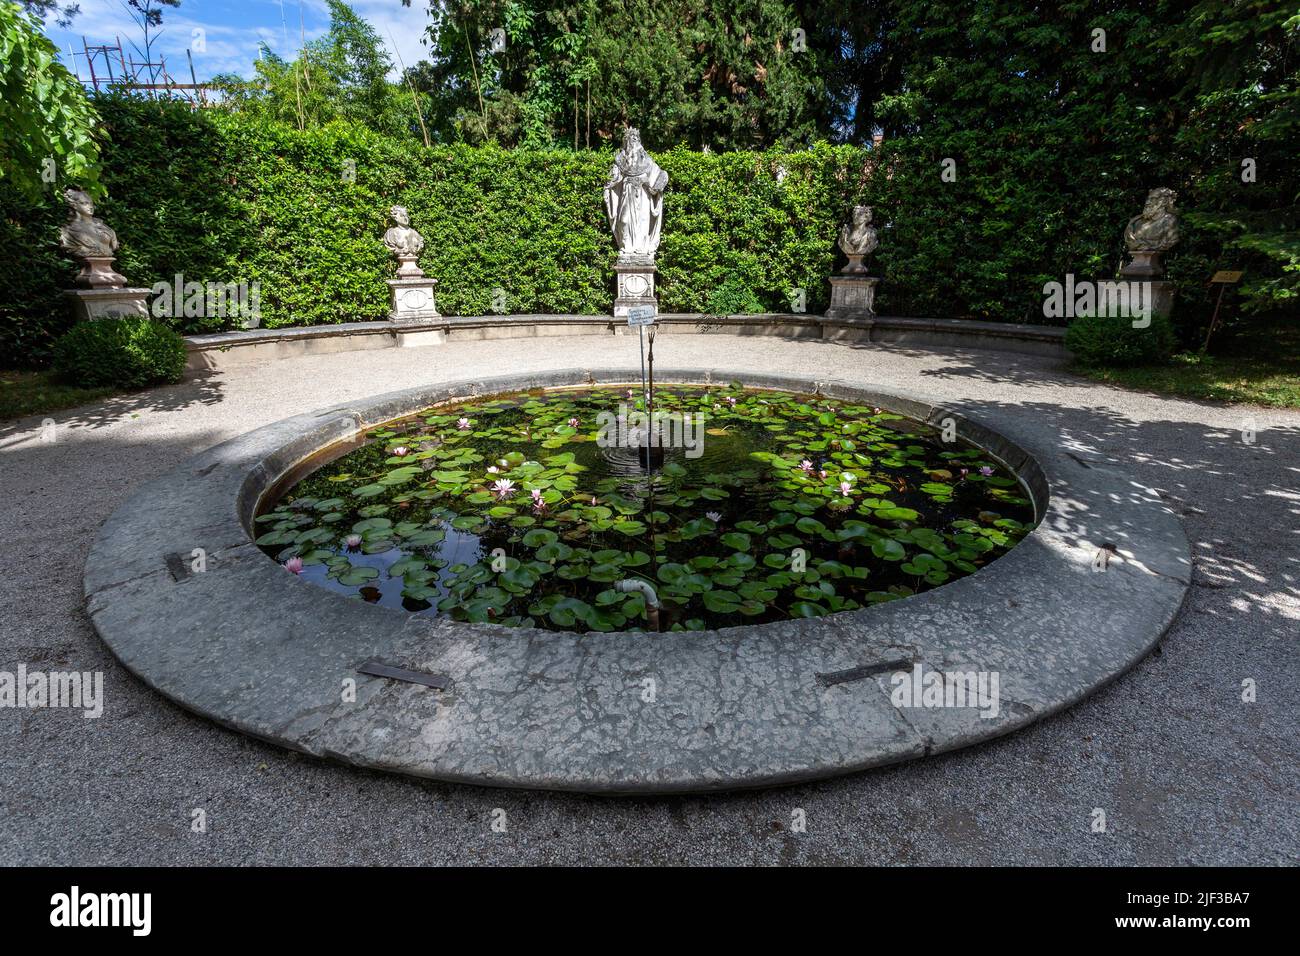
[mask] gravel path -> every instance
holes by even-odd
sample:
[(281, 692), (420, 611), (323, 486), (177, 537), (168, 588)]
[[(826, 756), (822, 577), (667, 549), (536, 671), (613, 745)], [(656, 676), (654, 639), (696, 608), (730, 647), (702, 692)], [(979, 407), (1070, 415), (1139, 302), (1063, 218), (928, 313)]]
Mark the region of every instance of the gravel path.
[[(1118, 682), (1072, 710), (988, 745), (838, 780), (794, 788), (722, 796), (618, 800), (445, 786), (353, 770), (285, 752), (192, 717), (119, 668), (95, 635), (83, 608), (81, 573), (93, 532), (137, 486), (206, 447), (292, 414), (421, 383), (535, 369), (636, 362), (635, 341), (604, 336), (457, 343), (431, 348), (347, 353), (236, 367), (171, 387), (55, 414), (54, 442), (44, 441), (40, 419), (0, 423), (0, 514), (12, 533), (0, 551), (0, 670), (103, 670), (106, 705), (102, 719), (84, 719), (79, 711), (0, 709), (0, 864), (101, 864), (522, 863), (1293, 864), (1300, 860), (1300, 708), (1300, 413), (1179, 401), (1116, 390), (1070, 377), (1045, 360), (1008, 354), (824, 345), (754, 337), (664, 335), (656, 345), (656, 361), (681, 368), (723, 364), (857, 382), (953, 402), (997, 428), (1027, 414), (1055, 425), (1063, 438), (1117, 459), (1181, 513), (1196, 559), (1194, 585), (1183, 614), (1157, 651)], [(1106, 833), (1091, 832), (1095, 807), (1106, 813)], [(195, 808), (206, 812), (206, 833), (190, 829)], [(1242, 703), (1242, 682), (1257, 684), (1257, 702)], [(806, 833), (790, 829), (797, 809), (806, 812)]]

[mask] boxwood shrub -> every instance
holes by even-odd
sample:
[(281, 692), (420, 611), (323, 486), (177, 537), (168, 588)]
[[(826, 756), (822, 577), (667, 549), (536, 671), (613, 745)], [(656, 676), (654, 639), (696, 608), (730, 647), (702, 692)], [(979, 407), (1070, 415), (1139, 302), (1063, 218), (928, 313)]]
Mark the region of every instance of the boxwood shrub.
[(1078, 364), (1095, 367), (1157, 364), (1168, 360), (1174, 349), (1176, 341), (1172, 324), (1167, 316), (1156, 314), (1151, 317), (1150, 325), (1144, 328), (1134, 328), (1131, 317), (1099, 315), (1073, 318), (1066, 329), (1065, 344)]
[(142, 317), (100, 319), (79, 323), (55, 342), (53, 349), (54, 366), (57, 372), (71, 383), (80, 386), (108, 386), (125, 389), (142, 388), (179, 381), (185, 369), (187, 356), (184, 339), (167, 325)]

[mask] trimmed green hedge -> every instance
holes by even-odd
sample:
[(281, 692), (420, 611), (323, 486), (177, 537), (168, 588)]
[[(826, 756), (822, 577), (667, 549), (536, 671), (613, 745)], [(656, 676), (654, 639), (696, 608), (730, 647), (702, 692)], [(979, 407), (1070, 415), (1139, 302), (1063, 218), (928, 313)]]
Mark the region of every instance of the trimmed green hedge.
[[(605, 220), (601, 188), (612, 160), (611, 152), (511, 151), (495, 147), (422, 147), (342, 123), (304, 132), (279, 124), (171, 105), (100, 96), (96, 101), (109, 137), (104, 181), (110, 194), (97, 211), (120, 235), (118, 269), (136, 286), (171, 280), (260, 283), (263, 328), (384, 319), (395, 262), (381, 242), (391, 204), (404, 204), (427, 241), (420, 265), (439, 281), (438, 304), (443, 314), (479, 315), (493, 311), (495, 289), (505, 290), (507, 312), (600, 314), (612, 308), (614, 249)], [(659, 260), (661, 309), (707, 312), (723, 279), (731, 278), (729, 297), (760, 309), (789, 310), (794, 288), (805, 288), (808, 311), (825, 307), (838, 221), (860, 196), (862, 153), (855, 148), (823, 146), (807, 153), (707, 155), (679, 149), (658, 158), (673, 179)], [(59, 293), (76, 272), (56, 246), (64, 209), (55, 194), (35, 209), (0, 190), (0, 366), (40, 361), (70, 321)], [(176, 317), (170, 322), (186, 334), (234, 328), (234, 319)]]
[[(421, 264), (438, 282), (438, 304), (445, 315), (490, 313), (498, 285), (508, 312), (600, 314), (612, 308), (614, 251), (600, 193), (611, 162), (610, 151), (539, 151), (451, 146), (431, 149), (342, 123), (311, 131), (180, 104), (96, 97), (108, 138), (101, 213), (122, 240), (117, 268), (136, 286), (171, 280), (260, 283), (263, 328), (384, 319), (395, 262), (381, 243), (390, 204), (404, 204), (427, 241)], [(795, 153), (701, 153), (679, 148), (656, 156), (671, 178), (659, 264), (660, 309), (671, 312), (788, 311), (801, 288), (806, 312), (822, 312), (829, 297), (828, 275), (844, 261), (834, 246), (839, 225), (855, 202), (873, 203), (882, 240), (873, 265), (884, 274), (877, 305), (883, 313), (1042, 322), (1042, 284), (1065, 274), (1111, 276), (1120, 258), (1122, 225), (1141, 205), (1147, 183), (1089, 180), (1086, 162), (1043, 150), (1014, 153), (974, 135), (953, 145), (959, 159), (958, 183), (941, 181), (940, 158), (903, 139), (875, 151), (826, 144)], [(41, 362), (70, 321), (61, 293), (76, 271), (56, 247), (64, 206), (53, 194), (35, 208), (0, 189), (0, 367)], [(186, 334), (234, 328), (237, 319), (174, 317), (169, 323)]]

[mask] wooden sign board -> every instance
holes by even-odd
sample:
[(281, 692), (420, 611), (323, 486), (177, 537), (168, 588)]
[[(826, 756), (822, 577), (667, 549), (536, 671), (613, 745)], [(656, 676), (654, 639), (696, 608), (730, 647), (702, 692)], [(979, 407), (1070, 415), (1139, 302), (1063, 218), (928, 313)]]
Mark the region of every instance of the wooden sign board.
[(1245, 271), (1218, 271), (1212, 277), (1210, 281), (1212, 283), (1234, 284), (1240, 281)]

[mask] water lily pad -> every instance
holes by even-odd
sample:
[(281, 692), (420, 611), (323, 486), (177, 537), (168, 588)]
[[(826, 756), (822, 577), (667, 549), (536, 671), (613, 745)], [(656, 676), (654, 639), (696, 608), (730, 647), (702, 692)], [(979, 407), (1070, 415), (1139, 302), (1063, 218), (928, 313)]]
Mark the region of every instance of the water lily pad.
[(732, 532), (721, 535), (720, 541), (726, 546), (738, 551), (748, 551), (750, 547), (751, 541), (750, 535), (743, 533), (735, 532)]
[(573, 548), (561, 542), (555, 542), (550, 544), (544, 545), (537, 549), (536, 556), (541, 561), (553, 563), (557, 561), (567, 560), (573, 553)]
[(378, 577), (378, 569), (366, 566), (354, 566), (337, 577), (338, 583), (348, 586), (359, 586)]
[[(709, 415), (710, 454), (698, 460), (672, 454), (658, 473), (615, 473), (594, 440), (599, 413), (626, 400), (622, 389), (531, 393), (463, 403), (370, 431), (371, 442), (322, 467), (257, 519), (258, 544), (281, 562), (295, 556), (335, 578), (361, 581), (366, 600), (465, 620), (599, 630), (645, 626), (643, 597), (615, 591), (613, 582), (637, 573), (655, 582), (676, 631), (837, 612), (897, 598), (971, 572), (1012, 545), (1032, 527), (1032, 510), (1015, 478), (978, 448), (939, 444), (933, 430), (859, 404), (757, 391), (669, 387), (656, 392), (656, 409)], [(493, 483), (508, 477), (514, 484), (505, 495), (494, 494)], [(370, 570), (402, 588), (373, 586)], [(808, 565), (790, 568), (795, 548), (803, 550)], [(358, 552), (369, 555), (369, 571), (353, 567)], [(504, 565), (489, 558), (499, 547), (507, 553)], [(360, 546), (347, 547), (348, 533), (362, 535)], [(978, 474), (986, 463), (997, 470), (990, 477)]]
[(535, 528), (525, 533), (522, 538), (522, 542), (526, 547), (538, 548), (548, 545), (552, 545), (558, 541), (558, 535), (554, 532), (550, 530), (541, 528)]

